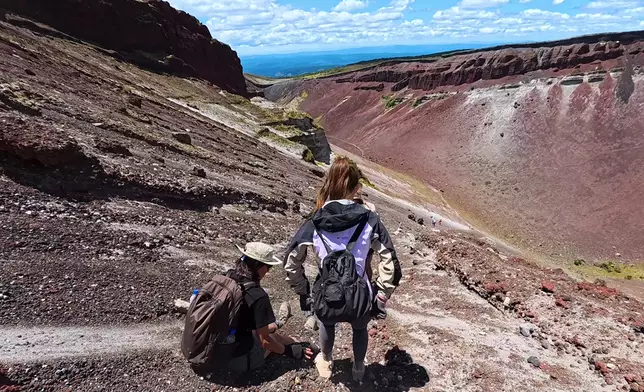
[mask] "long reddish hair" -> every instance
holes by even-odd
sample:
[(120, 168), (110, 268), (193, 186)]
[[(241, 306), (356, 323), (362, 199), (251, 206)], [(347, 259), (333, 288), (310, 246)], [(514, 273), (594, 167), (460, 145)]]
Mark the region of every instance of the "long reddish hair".
[(323, 184), (318, 193), (316, 203), (316, 210), (321, 209), (328, 200), (335, 200), (348, 199), (358, 187), (363, 176), (361, 171), (355, 162), (344, 156), (339, 156), (334, 161), (326, 175)]

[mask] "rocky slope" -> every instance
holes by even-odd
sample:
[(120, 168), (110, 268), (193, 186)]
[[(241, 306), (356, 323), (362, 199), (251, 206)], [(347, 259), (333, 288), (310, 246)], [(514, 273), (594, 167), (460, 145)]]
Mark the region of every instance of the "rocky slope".
[[(112, 55), (135, 63), (158, 72), (167, 72), (182, 76), (195, 76), (209, 81), (220, 87), (237, 94), (246, 95), (246, 83), (242, 73), (241, 63), (235, 52), (227, 45), (211, 38), (209, 30), (192, 16), (176, 10), (163, 0), (146, 0), (142, 1), (122, 0), (63, 0), (54, 2), (47, 0), (28, 0), (22, 1), (0, 0), (0, 8), (48, 25), (75, 38), (95, 43), (107, 49), (115, 51)], [(17, 25), (33, 23), (29, 21), (13, 18), (8, 21)]]
[[(370, 324), (367, 376), (363, 384), (351, 383), (351, 327), (341, 325), (336, 336), (335, 371), (332, 381), (320, 382), (312, 365), (270, 356), (264, 369), (244, 375), (219, 374), (203, 379), (189, 369), (178, 348), (183, 316), (173, 307), (174, 299), (189, 297), (191, 290), (230, 266), (238, 254), (233, 245), (258, 240), (284, 246), (312, 206), (321, 169), (300, 159), (302, 147), (288, 140), (295, 127), (320, 131), (310, 118), (256, 98), (249, 101), (206, 82), (150, 72), (47, 27), (6, 15), (0, 26), (0, 391), (280, 391), (571, 391), (641, 391), (644, 386), (644, 344), (642, 302), (596, 283), (576, 282), (559, 271), (540, 267), (473, 231), (431, 230), (416, 222), (429, 220), (428, 207), (416, 198), (412, 204), (372, 189), (366, 190), (394, 239), (405, 277), (389, 306), (389, 319)], [(284, 273), (277, 267), (264, 280), (275, 309), (284, 300), (296, 311), (299, 301), (284, 285)], [(282, 330), (302, 341), (315, 341), (316, 332), (304, 328), (304, 316), (297, 311)], [(408, 189), (413, 185), (382, 173), (371, 176), (377, 188)]]
[(412, 61), (383, 64), (374, 68), (323, 79), (291, 81), (274, 85), (266, 90), (266, 97), (283, 102), (299, 100), (301, 109), (321, 118), (331, 142), (395, 170), (406, 172), (440, 189), (451, 204), (473, 222), (513, 243), (561, 262), (582, 258), (605, 261), (619, 254), (630, 261), (644, 261), (644, 207), (638, 197), (644, 190), (643, 88), (644, 33), (637, 32), (618, 35), (585, 37), (568, 42), (475, 52), (438, 58), (427, 62)]

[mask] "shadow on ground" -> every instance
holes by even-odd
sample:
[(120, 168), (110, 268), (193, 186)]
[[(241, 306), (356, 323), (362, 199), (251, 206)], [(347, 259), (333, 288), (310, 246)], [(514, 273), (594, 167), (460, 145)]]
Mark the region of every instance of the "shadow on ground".
[(385, 364), (375, 363), (368, 365), (362, 385), (351, 380), (352, 359), (346, 359), (335, 361), (334, 366), (334, 374), (332, 381), (337, 384), (341, 383), (347, 386), (349, 390), (358, 392), (375, 391), (399, 391), (403, 392), (408, 391), (412, 388), (421, 388), (427, 384), (430, 379), (427, 370), (422, 366), (413, 362), (411, 355), (405, 351), (395, 346), (385, 354)]
[(238, 387), (257, 386), (276, 380), (288, 372), (293, 371), (305, 370), (313, 366), (312, 361), (298, 361), (284, 357), (275, 355), (271, 355), (266, 360), (265, 364), (258, 369), (245, 373), (238, 373), (230, 371), (217, 371), (210, 374), (195, 372), (200, 376), (214, 384), (222, 386)]

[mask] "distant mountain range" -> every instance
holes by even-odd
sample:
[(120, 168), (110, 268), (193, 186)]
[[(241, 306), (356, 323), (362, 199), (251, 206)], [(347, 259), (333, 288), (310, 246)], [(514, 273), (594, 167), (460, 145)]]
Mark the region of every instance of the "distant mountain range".
[(416, 56), (457, 50), (476, 49), (493, 46), (497, 44), (480, 44), (419, 45), (415, 46), (400, 45), (394, 46), (356, 48), (331, 51), (308, 52), (284, 54), (262, 55), (240, 56), (244, 70), (244, 72), (268, 77), (283, 77), (296, 76), (359, 62), (383, 58)]

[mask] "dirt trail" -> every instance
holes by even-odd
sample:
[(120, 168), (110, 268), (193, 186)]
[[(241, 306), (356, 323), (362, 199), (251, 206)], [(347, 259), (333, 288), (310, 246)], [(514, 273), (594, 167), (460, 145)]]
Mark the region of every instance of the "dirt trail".
[(98, 327), (32, 327), (28, 328), (20, 327), (0, 327), (0, 362), (11, 363), (58, 360), (63, 358), (93, 355), (120, 354), (124, 352), (151, 349), (167, 349), (178, 345), (178, 338), (180, 331), (180, 323), (174, 323), (139, 325), (127, 327), (102, 326)]

